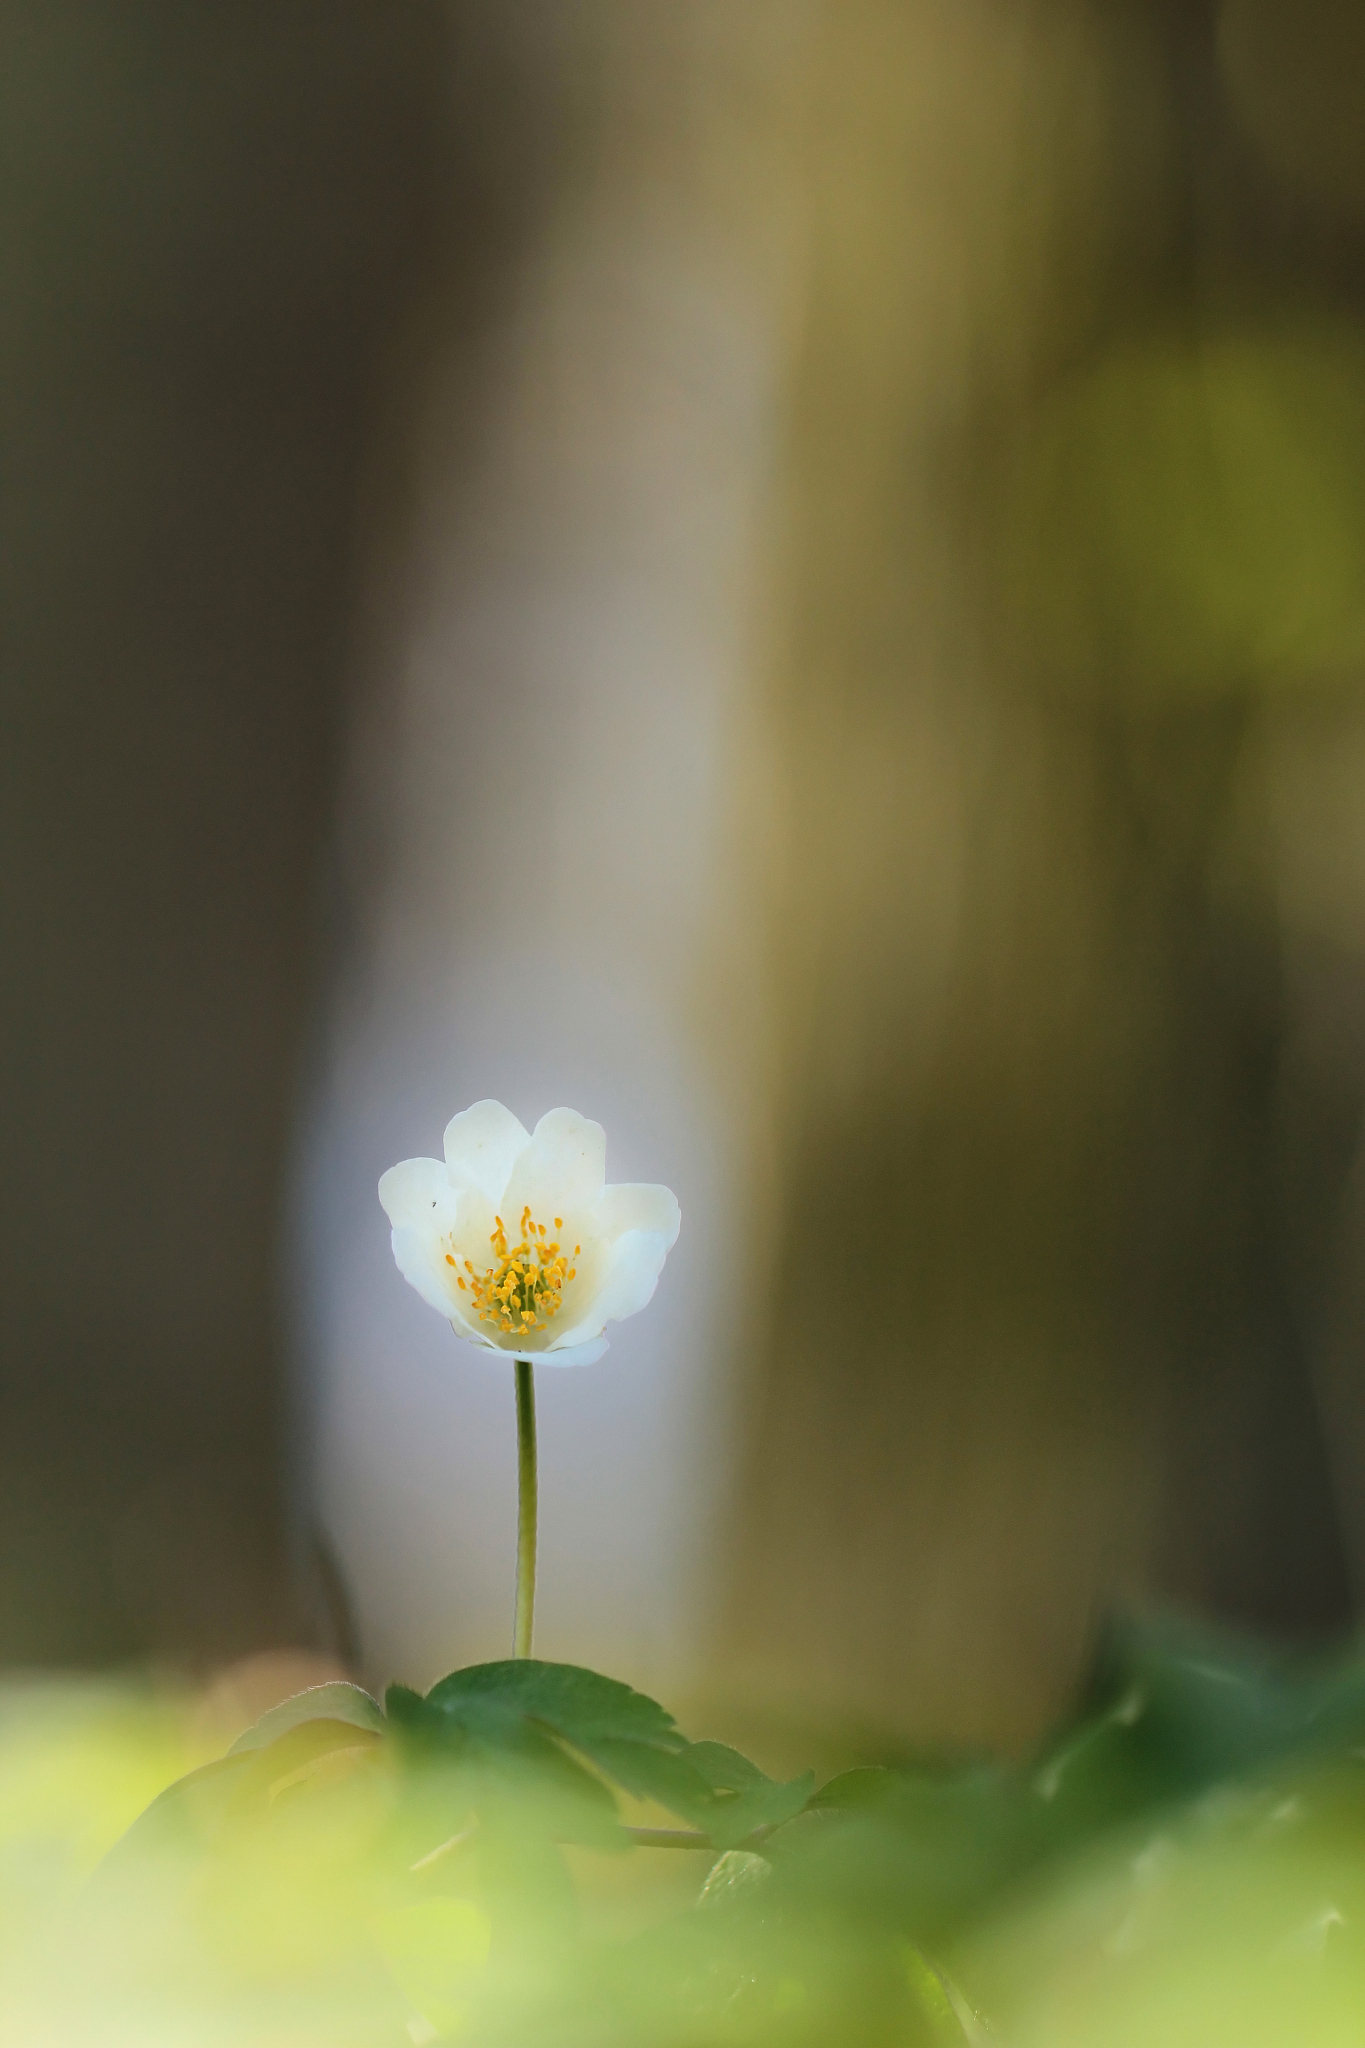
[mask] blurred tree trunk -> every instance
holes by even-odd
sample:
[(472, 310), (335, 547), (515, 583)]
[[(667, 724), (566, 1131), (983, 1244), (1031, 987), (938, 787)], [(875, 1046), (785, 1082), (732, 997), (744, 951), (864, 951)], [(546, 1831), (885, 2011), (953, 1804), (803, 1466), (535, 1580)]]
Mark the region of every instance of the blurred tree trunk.
[(1290, 1058), (1297, 1033), (1262, 818), (1239, 870), (1236, 815), (1259, 722), (1253, 694), (1144, 710), (1101, 674), (1081, 701), (1025, 667), (997, 629), (989, 555), (999, 440), (1058, 369), (1191, 289), (1190, 217), (1201, 218), (1168, 60), (1188, 25), (1054, 6), (1018, 11), (869, 0), (828, 18), (811, 58), (805, 149), (810, 200), (808, 297), (784, 499), (771, 717), (791, 825), (773, 869), (777, 1233), (732, 1538), (723, 1653), (761, 1699), (949, 1738), (1027, 1738), (1062, 1706), (1106, 1604), (1166, 1597), (1236, 1621), (1299, 1632), (1345, 1624), (1352, 1600), (1314, 1379), (1325, 1272), (1304, 1291), (1296, 1234), (1307, 1203), (1329, 1241), (1345, 1190), (1365, 1073), (1361, 1058), (1290, 1184), (1285, 1134), (1308, 1113)]
[(429, 256), (451, 52), (436, 5), (184, 9), (154, 1), (106, 10), (43, 2), (0, 14), (5, 171), (0, 199), (4, 466), (3, 1032), (4, 1218), (0, 1241), (4, 1376), (0, 1453), (0, 1657), (28, 1662), (228, 1653), (298, 1628), (284, 1560), (282, 1344), (276, 1314), (280, 1190), (314, 961), (318, 876), (345, 665), (358, 494), (382, 365)]

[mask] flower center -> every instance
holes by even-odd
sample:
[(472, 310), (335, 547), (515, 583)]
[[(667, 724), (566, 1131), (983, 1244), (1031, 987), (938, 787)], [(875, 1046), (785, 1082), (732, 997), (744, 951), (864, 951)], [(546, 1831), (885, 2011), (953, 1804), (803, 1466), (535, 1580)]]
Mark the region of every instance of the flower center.
[[(577, 1276), (557, 1238), (548, 1240), (546, 1225), (535, 1222), (527, 1205), (520, 1219), (520, 1241), (509, 1248), (503, 1219), (495, 1217), (496, 1227), (489, 1240), (496, 1257), (481, 1275), (467, 1257), (460, 1262), (450, 1251), (446, 1255), (447, 1266), (465, 1268), (456, 1274), (458, 1288), (471, 1294), (478, 1320), (517, 1335), (547, 1325), (562, 1306), (562, 1289)], [(563, 1229), (563, 1218), (555, 1217), (555, 1230)], [(581, 1254), (581, 1245), (574, 1246), (574, 1258)]]

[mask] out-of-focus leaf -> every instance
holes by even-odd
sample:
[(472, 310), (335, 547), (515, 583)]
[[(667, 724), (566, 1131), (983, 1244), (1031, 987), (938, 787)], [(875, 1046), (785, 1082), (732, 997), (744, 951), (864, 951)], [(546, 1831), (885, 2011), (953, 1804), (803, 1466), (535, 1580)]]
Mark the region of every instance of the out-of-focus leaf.
[(896, 1773), (886, 1767), (876, 1766), (860, 1766), (849, 1770), (828, 1781), (813, 1796), (810, 1802), (811, 1808), (855, 1811), (879, 1808), (894, 1799), (901, 1783)]
[(771, 1830), (782, 1826), (805, 1808), (813, 1790), (814, 1774), (809, 1771), (790, 1781), (774, 1781), (740, 1753), (721, 1743), (703, 1742), (691, 1744), (686, 1753), (688, 1763), (701, 1776), (714, 1796), (704, 1824), (718, 1848), (739, 1844), (760, 1829)]
[(773, 1783), (760, 1768), (728, 1745), (712, 1741), (690, 1743), (687, 1752), (689, 1760), (712, 1790), (740, 1793)]
[(875, 1785), (864, 1781), (845, 1790), (856, 1795), (847, 1805), (824, 1804), (829, 1788), (810, 1807), (765, 1842), (764, 1851), (774, 1863), (776, 1893), (793, 1912), (830, 1911), (846, 1922), (903, 1934), (934, 1947), (1037, 1857), (1030, 1831), (1027, 1793), (1016, 1774), (972, 1768), (955, 1772), (889, 1772)]
[(486, 1912), (467, 1899), (437, 1897), (379, 1915), (375, 1925), (376, 1940), (399, 1989), (439, 2038), (457, 2033), (467, 2017), (467, 1996), (487, 1967), (493, 1928)]
[(98, 1885), (117, 1881), (122, 1870), (147, 1859), (171, 1857), (203, 1849), (228, 1814), (233, 1799), (249, 1776), (253, 1760), (248, 1756), (222, 1758), (189, 1773), (161, 1792), (109, 1850), (91, 1880)]
[(716, 1802), (703, 1777), (695, 1770), (686, 1751), (663, 1750), (650, 1745), (599, 1737), (589, 1745), (578, 1745), (596, 1766), (633, 1797), (652, 1800), (697, 1827), (706, 1827)]
[(908, 1770), (856, 1769), (829, 1782), (771, 1848), (784, 1885), (807, 1903), (821, 1897), (841, 1910), (904, 1916), (907, 1926), (935, 1939), (980, 1913), (1028, 1874), (1076, 1855), (1109, 1835), (1148, 1825), (1294, 1757), (1341, 1757), (1365, 1746), (1365, 1669), (1358, 1658), (1331, 1662), (1287, 1658), (1224, 1632), (1162, 1616), (1126, 1619), (1111, 1626), (1098, 1661), (1088, 1715), (1023, 1768), (977, 1764)]
[(1353, 1758), (1323, 1768), (1311, 1755), (1305, 1761), (1283, 1761), (1265, 1775), (1230, 1779), (1194, 1800), (1167, 1809), (1150, 1832), (1124, 1830), (1078, 1857), (1064, 1858), (968, 1933), (954, 1956), (1012, 2048), (1214, 2048), (1347, 2048), (1358, 2039), (1365, 2000), (1365, 1773)]
[(737, 1845), (760, 1836), (765, 1839), (799, 1817), (804, 1810), (814, 1780), (813, 1773), (787, 1783), (775, 1783), (743, 1795), (732, 1804), (714, 1810), (708, 1831), (716, 1846)]
[(385, 1726), (384, 1716), (377, 1702), (359, 1687), (345, 1681), (332, 1681), (308, 1688), (271, 1708), (231, 1745), (229, 1756), (265, 1747), (301, 1723), (319, 1720), (341, 1723), (373, 1733), (382, 1733)]
[(295, 1723), (262, 1748), (239, 1750), (184, 1776), (161, 1793), (109, 1851), (95, 1876), (103, 1883), (126, 1865), (148, 1856), (184, 1855), (209, 1848), (221, 1829), (265, 1809), (278, 1791), (298, 1781), (306, 1767), (335, 1752), (376, 1744), (376, 1734), (339, 1720), (307, 1719)]
[(697, 1901), (698, 1906), (711, 1909), (753, 1899), (757, 1890), (772, 1874), (772, 1863), (756, 1853), (733, 1849), (720, 1856), (707, 1875)]
[(962, 2048), (967, 2038), (943, 1979), (916, 1948), (907, 1947), (904, 1952), (906, 1974), (917, 2014), (925, 2023), (931, 2040), (942, 2048)]
[(1231, 1633), (1165, 1616), (1124, 1618), (1111, 1624), (1097, 1666), (1091, 1704), (1100, 1711), (1063, 1745), (1073, 1750), (1107, 1724), (1116, 1750), (1106, 1773), (1116, 1783), (1119, 1747), (1128, 1752), (1128, 1789), (1138, 1803), (1153, 1804), (1185, 1797), (1292, 1751), (1307, 1747), (1328, 1750), (1365, 1740), (1365, 1670), (1356, 1658), (1328, 1663), (1276, 1654)]
[[(1207, 2048), (1211, 2046), (1354, 2048), (1364, 2007), (1365, 1676), (1358, 1658), (1292, 1657), (1231, 1636), (1158, 1619), (1111, 1630), (1080, 1722), (1025, 1763), (952, 1758), (842, 1774), (807, 1801), (808, 1780), (779, 1785), (725, 1744), (686, 1742), (661, 1707), (594, 1675), (482, 1668), (445, 1685), (447, 1705), (395, 1686), (385, 1734), (343, 1719), (307, 1718), (178, 1782), (119, 1845), (54, 1940), (82, 1973), (85, 2028), (60, 2040), (104, 2040), (137, 2007), (118, 2038), (151, 2039), (143, 2008), (167, 2011), (165, 2039), (199, 2039), (210, 2011), (225, 2041), (296, 2038), (324, 2048), (394, 2048), (403, 2026), (515, 2047), (672, 2048), (708, 2040), (745, 2048), (833, 2048), (867, 2043), (946, 2048), (1006, 2039), (1012, 2048)], [(626, 1846), (611, 1786), (648, 1789), (721, 1841), (764, 1811), (762, 1856), (744, 1846), (715, 1860), (698, 1904), (692, 1859), (643, 1851), (632, 1865), (561, 1855), (562, 1841)], [(21, 2020), (0, 2000), (0, 2039), (49, 2037), (27, 2017), (54, 1997), (46, 1951), (33, 1941)], [(630, 1931), (600, 1911), (607, 1897), (631, 1897)]]

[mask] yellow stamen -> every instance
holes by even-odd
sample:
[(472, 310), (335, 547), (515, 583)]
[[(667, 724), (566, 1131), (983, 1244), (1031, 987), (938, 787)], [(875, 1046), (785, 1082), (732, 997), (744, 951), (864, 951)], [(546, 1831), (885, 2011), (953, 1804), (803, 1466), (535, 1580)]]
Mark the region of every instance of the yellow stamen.
[[(489, 1239), (495, 1259), (481, 1274), (469, 1258), (461, 1260), (469, 1282), (457, 1272), (457, 1286), (471, 1294), (478, 1320), (517, 1337), (547, 1325), (561, 1310), (563, 1288), (577, 1276), (562, 1253), (558, 1238), (547, 1242), (547, 1227), (534, 1219), (528, 1204), (522, 1211), (519, 1230), (520, 1241), (509, 1247), (505, 1222), (499, 1215)], [(455, 1268), (460, 1262), (450, 1251), (445, 1254), (447, 1264)], [(563, 1228), (563, 1218), (554, 1218), (556, 1231)]]

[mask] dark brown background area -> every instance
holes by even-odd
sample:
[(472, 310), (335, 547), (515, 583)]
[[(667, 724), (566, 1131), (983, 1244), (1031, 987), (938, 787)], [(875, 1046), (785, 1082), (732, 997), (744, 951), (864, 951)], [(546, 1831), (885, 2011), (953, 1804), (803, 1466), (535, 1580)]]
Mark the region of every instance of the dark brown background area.
[[(41, 1662), (156, 1653), (222, 1654), (298, 1628), (281, 1565), (281, 1369), (274, 1268), (282, 1161), (316, 952), (319, 864), (351, 615), (358, 494), (390, 349), (421, 289), (438, 214), (462, 188), (450, 147), (451, 34), (435, 6), (65, 7), (44, 2), (0, 15), (0, 269), (3, 273), (4, 617), (0, 897), (3, 937), (0, 1519), (0, 1659)], [(465, 254), (476, 250), (479, 211), (466, 192)]]

